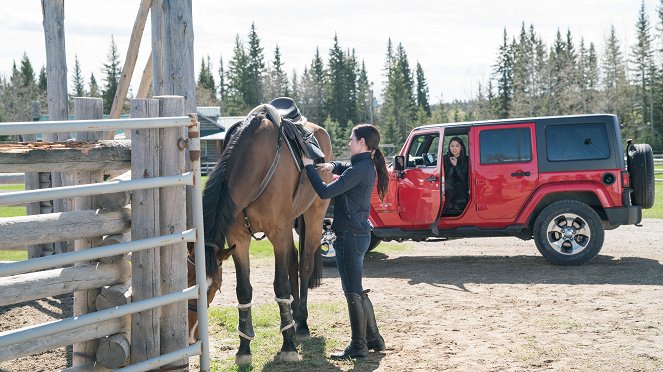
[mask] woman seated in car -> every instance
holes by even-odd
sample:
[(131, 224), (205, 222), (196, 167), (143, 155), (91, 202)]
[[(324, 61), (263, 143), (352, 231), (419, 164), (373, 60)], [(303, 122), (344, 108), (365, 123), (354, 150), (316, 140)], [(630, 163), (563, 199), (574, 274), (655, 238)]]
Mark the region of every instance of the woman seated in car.
[(444, 210), (455, 209), (464, 209), (468, 199), (468, 173), (469, 163), (465, 145), (461, 138), (456, 136), (451, 138), (448, 146), (448, 150), (445, 154), (443, 159), (444, 163), (445, 177), (445, 203)]

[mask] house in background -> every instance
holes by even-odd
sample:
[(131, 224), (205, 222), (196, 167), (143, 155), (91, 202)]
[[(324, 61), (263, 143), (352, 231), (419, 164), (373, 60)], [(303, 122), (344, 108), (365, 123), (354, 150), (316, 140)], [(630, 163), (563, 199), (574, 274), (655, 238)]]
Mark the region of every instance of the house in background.
[(201, 166), (203, 174), (208, 174), (214, 167), (221, 154), (226, 128), (228, 128), (237, 122), (244, 120), (245, 117), (241, 116), (221, 117), (217, 115), (215, 123), (222, 130), (214, 132), (206, 132), (202, 130), (203, 120), (200, 113), (201, 108), (199, 106), (199, 120), (201, 124)]

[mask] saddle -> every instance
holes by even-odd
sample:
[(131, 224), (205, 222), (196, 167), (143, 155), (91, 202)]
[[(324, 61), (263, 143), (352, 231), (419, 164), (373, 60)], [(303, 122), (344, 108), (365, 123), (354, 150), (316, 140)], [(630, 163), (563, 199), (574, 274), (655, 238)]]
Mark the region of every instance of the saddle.
[(323, 161), (325, 156), (321, 149), (317, 140), (313, 133), (304, 127), (306, 120), (301, 114), (294, 101), (288, 97), (280, 97), (271, 101), (269, 105), (273, 106), (276, 110), (280, 117), (280, 122), (289, 148), (295, 160), (299, 171), (303, 170), (302, 154), (305, 154), (316, 163)]

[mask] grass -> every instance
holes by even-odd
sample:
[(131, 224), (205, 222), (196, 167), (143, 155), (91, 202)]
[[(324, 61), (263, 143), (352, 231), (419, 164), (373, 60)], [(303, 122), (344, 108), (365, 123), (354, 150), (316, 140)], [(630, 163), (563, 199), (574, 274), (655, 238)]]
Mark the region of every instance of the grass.
[[(653, 208), (649, 209), (643, 210), (643, 218), (659, 218), (663, 219), (663, 182), (657, 182), (655, 192), (655, 202)], [(655, 167), (655, 170), (659, 171), (663, 171), (663, 165)], [(659, 179), (663, 179), (663, 174), (658, 174), (655, 178)]]
[(209, 316), (212, 364), (212, 371), (248, 371), (252, 370), (279, 371), (359, 370), (372, 371), (377, 367), (379, 361), (372, 358), (354, 363), (350, 361), (333, 361), (326, 359), (328, 355), (343, 348), (348, 340), (350, 333), (345, 302), (340, 295), (338, 300), (324, 303), (309, 303), (309, 324), (312, 334), (311, 338), (300, 343), (297, 347), (302, 358), (300, 363), (285, 363), (278, 360), (278, 356), (282, 343), (282, 336), (279, 330), (280, 321), (278, 306), (274, 303), (258, 305), (252, 308), (252, 319), (255, 333), (255, 337), (251, 344), (252, 362), (250, 366), (239, 367), (234, 364), (235, 354), (239, 344), (239, 337), (237, 332), (238, 310), (234, 307), (211, 307)]
[(24, 185), (22, 184), (10, 184), (6, 185), (0, 185), (0, 190), (7, 191), (20, 191), (24, 190)]

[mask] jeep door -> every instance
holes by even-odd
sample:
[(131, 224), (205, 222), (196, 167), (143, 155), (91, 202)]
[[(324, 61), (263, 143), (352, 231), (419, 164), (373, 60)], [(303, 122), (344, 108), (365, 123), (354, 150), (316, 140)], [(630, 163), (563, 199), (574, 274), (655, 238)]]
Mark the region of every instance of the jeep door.
[(398, 179), (398, 193), (399, 215), (401, 219), (414, 225), (430, 225), (437, 219), (441, 204), (440, 195), (440, 169), (441, 165), (438, 161), (441, 157), (441, 148), (440, 144), (441, 134), (439, 130), (418, 133), (412, 136), (405, 153), (406, 161), (406, 168)]
[(514, 218), (538, 184), (538, 172), (536, 150), (535, 123), (525, 123), (523, 124), (505, 124), (485, 126), (478, 126), (473, 129), (473, 143), (479, 145), (471, 147), (474, 170), (475, 190), (473, 194), (476, 201), (476, 210), (480, 218), (488, 220), (501, 220)]

